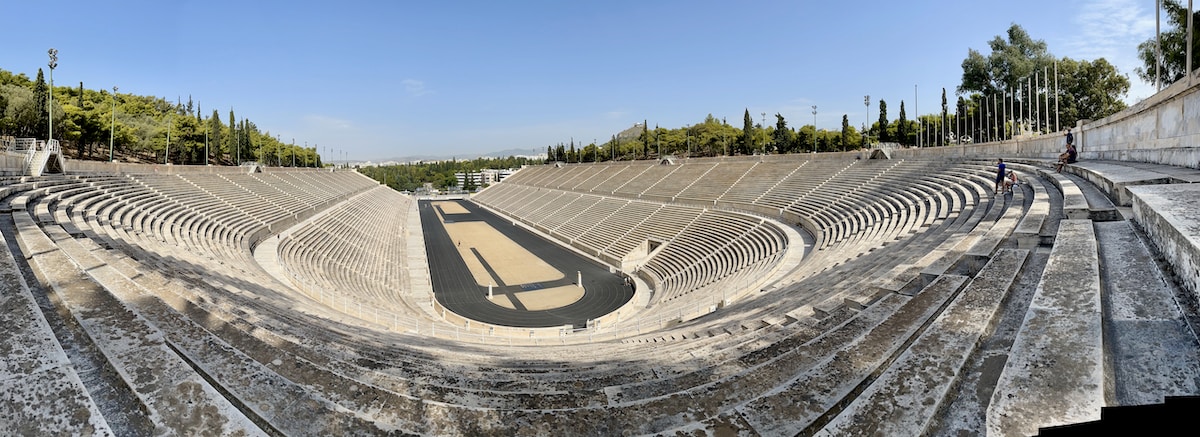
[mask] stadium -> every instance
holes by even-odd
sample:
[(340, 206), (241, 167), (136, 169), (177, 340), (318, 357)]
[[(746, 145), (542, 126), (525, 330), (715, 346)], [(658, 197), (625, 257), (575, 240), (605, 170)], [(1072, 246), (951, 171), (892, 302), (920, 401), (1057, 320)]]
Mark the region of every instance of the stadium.
[[(1124, 408), (1171, 404), (1200, 394), (1200, 346), (1196, 338), (1200, 185), (1200, 79), (1193, 76), (1118, 114), (1077, 126), (1081, 160), (1057, 174), (1051, 165), (1062, 147), (1059, 135), (959, 146), (849, 152), (532, 166), (466, 200), (421, 200), (399, 193), (351, 170), (141, 165), (65, 161), (34, 146), (9, 145), (0, 228), (8, 249), (0, 262), (4, 331), (0, 426), (14, 434), (378, 435), (804, 435), (1033, 434), (1056, 427), (1088, 425)], [(1012, 193), (993, 193), (997, 157), (1022, 177)], [(50, 172), (33, 178), (28, 161)]]

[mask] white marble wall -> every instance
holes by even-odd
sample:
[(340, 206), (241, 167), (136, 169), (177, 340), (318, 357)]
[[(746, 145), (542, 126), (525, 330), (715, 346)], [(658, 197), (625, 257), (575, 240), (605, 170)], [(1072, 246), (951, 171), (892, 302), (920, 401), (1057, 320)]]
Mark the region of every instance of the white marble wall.
[[(1098, 159), (1149, 162), (1196, 168), (1200, 168), (1200, 69), (1193, 73), (1190, 83), (1185, 78), (1145, 100), (1109, 117), (1084, 124), (1081, 128), (1075, 130), (1081, 160)], [(971, 158), (1014, 157), (1053, 159), (1064, 150), (1064, 131), (1026, 139), (970, 145), (894, 150), (892, 158), (940, 157)]]

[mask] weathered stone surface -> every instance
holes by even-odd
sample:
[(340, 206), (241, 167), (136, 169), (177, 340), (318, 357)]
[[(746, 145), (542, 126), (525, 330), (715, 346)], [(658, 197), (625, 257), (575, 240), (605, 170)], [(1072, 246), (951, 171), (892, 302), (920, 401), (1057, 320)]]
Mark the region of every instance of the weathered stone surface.
[[(74, 370), (46, 321), (36, 306), (10, 252), (4, 251), (0, 256), (0, 342), (0, 429), (3, 433), (13, 435), (112, 435), (111, 431)], [(5, 239), (0, 235), (0, 247), (6, 247)]]
[(1175, 184), (1171, 185), (1139, 186), (1128, 188), (1133, 196), (1133, 211), (1136, 219), (1156, 247), (1170, 263), (1179, 282), (1189, 292), (1193, 294), (1193, 298), (1200, 297), (1200, 184)]
[[(116, 370), (147, 407), (150, 416), (161, 432), (182, 432), (186, 430), (205, 429), (217, 435), (258, 435), (262, 432), (234, 407), (167, 346), (162, 334), (122, 303), (113, 299), (96, 283), (87, 278), (83, 271), (23, 214), (13, 214), (23, 244), (33, 256), (32, 262), (70, 309), (75, 318), (111, 362)], [(57, 232), (68, 238), (60, 227)]]
[(1063, 220), (1049, 261), (992, 397), (987, 414), (987, 432), (991, 435), (1033, 435), (1042, 427), (1097, 420), (1104, 405), (1104, 388), (1101, 310), (1097, 244), (1090, 220)]
[(750, 425), (754, 431), (764, 435), (793, 435), (805, 429), (836, 404), (840, 402), (900, 346), (965, 283), (966, 277), (947, 275), (940, 277), (894, 312), (891, 317), (826, 359), (821, 365), (799, 374), (785, 385), (737, 410)]
[(1118, 405), (1142, 405), (1163, 402), (1164, 396), (1188, 395), (1200, 392), (1200, 346), (1186, 321), (1172, 289), (1156, 266), (1148, 249), (1136, 235), (1128, 222), (1096, 223), (1106, 290), (1106, 325), (1112, 357), (1116, 401)]
[(919, 435), (923, 434), (977, 343), (992, 325), (994, 316), (1025, 261), (1029, 251), (1001, 249), (956, 298), (903, 354), (844, 410), (820, 431), (818, 435), (838, 436), (847, 435)]

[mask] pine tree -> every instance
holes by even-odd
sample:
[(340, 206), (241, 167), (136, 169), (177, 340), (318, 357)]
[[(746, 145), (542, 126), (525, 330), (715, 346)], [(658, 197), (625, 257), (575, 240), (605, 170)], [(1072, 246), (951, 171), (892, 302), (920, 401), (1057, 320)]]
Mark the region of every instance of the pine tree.
[(902, 99), (900, 106), (898, 123), (897, 128), (897, 133), (898, 137), (897, 141), (904, 145), (911, 144), (908, 143), (909, 127), (903, 100)]

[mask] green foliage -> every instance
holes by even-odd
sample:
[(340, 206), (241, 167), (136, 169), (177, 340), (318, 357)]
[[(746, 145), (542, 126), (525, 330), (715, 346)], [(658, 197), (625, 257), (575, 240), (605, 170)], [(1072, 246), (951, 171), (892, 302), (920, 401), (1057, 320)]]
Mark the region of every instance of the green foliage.
[(776, 122), (772, 137), (772, 142), (779, 153), (790, 153), (796, 150), (798, 146), (795, 142), (795, 132), (787, 128), (787, 122), (780, 113), (775, 114)]
[[(1160, 33), (1162, 60), (1158, 65), (1164, 87), (1186, 76), (1187, 40), (1187, 8), (1177, 0), (1166, 0), (1161, 3), (1171, 28)], [(1154, 84), (1156, 77), (1155, 63), (1157, 40), (1152, 37), (1138, 45), (1138, 56), (1144, 65), (1135, 69), (1136, 75), (1147, 83)], [(1200, 23), (1200, 11), (1193, 12), (1192, 69), (1200, 68)]]
[(744, 114), (744, 123), (742, 133), (742, 138), (739, 152), (743, 154), (750, 154), (753, 148), (753, 123), (747, 107)]
[[(543, 163), (543, 161), (537, 161), (526, 158), (510, 156), (506, 158), (491, 159), (487, 158), (480, 158), (472, 160), (458, 160), (359, 168), (359, 172), (389, 186), (397, 191), (415, 191), (426, 183), (431, 183), (436, 188), (442, 189), (452, 187), (458, 183), (454, 173), (467, 172), (476, 172), (488, 168), (500, 169), (505, 168), (519, 168), (523, 166)], [(544, 162), (554, 162), (552, 158)]]
[[(1126, 107), (1122, 100), (1129, 90), (1129, 80), (1103, 58), (1092, 61), (1079, 61), (1068, 58), (1055, 59), (1049, 52), (1045, 42), (1033, 39), (1017, 24), (1009, 27), (1007, 40), (998, 36), (989, 43), (992, 52), (986, 57), (971, 48), (963, 64), (963, 80), (958, 90), (964, 93), (978, 93), (987, 99), (1002, 99), (1006, 96), (1015, 99), (1014, 107), (1027, 108), (1038, 99), (1043, 103), (1047, 93), (1054, 93), (1054, 79), (1046, 80), (1046, 75), (1053, 74), (1057, 63), (1058, 94), (1050, 100), (1056, 100), (1060, 110), (1058, 122), (1060, 128), (1074, 125), (1077, 120), (1102, 118)], [(981, 112), (973, 114), (981, 129), (972, 129), (982, 134), (984, 139), (992, 139), (1012, 134), (1015, 128), (1004, 124), (1013, 118), (998, 108), (993, 110), (985, 103)], [(944, 114), (937, 125), (954, 126)], [(943, 114), (946, 113), (946, 100), (943, 96)], [(1052, 115), (1049, 128), (1054, 128), (1055, 121)], [(935, 142), (940, 144), (943, 138), (935, 138)], [(1040, 123), (1045, 124), (1044, 112)], [(1038, 83), (1032, 83), (1035, 76)]]
[[(939, 120), (940, 126), (946, 126), (948, 123), (948, 111), (946, 91), (945, 88), (942, 88), (941, 101), (941, 116)], [(945, 135), (939, 135), (937, 139), (937, 144), (941, 146), (945, 145)]]
[(1117, 71), (1116, 67), (1101, 58), (1094, 61), (1077, 61), (1065, 58), (1058, 64), (1060, 94), (1058, 98), (1061, 126), (1069, 127), (1075, 125), (1077, 120), (1094, 120), (1109, 116), (1128, 107), (1121, 98), (1128, 92), (1130, 85), (1128, 78)]
[(50, 113), (50, 109), (48, 105), (49, 92), (42, 70), (39, 68), (37, 75), (37, 80), (33, 90), (35, 107), (37, 111), (36, 125), (29, 128), (23, 129), (27, 132), (34, 133), (48, 132), (48, 118)]
[(1009, 91), (1015, 91), (1020, 83), (1024, 83), (1035, 71), (1039, 72), (1053, 65), (1054, 58), (1048, 51), (1045, 41), (1032, 39), (1028, 33), (1018, 25), (1014, 24), (1007, 31), (1007, 40), (997, 35), (989, 44), (991, 52), (986, 58), (976, 50), (969, 49), (967, 58), (962, 62), (963, 74), (962, 82), (959, 88), (960, 93), (979, 92), (988, 95)]
[(887, 114), (887, 108), (886, 101), (880, 98), (879, 105), (879, 111), (880, 113), (877, 128), (877, 136), (880, 143), (892, 141), (892, 138), (889, 134), (889, 126)]
[(44, 138), (48, 132), (48, 107), (50, 92), (54, 93), (54, 135), (78, 158), (107, 160), (110, 134), (117, 159), (122, 161), (188, 164), (203, 164), (205, 160), (205, 133), (208, 137), (210, 163), (220, 165), (235, 165), (242, 161), (255, 159), (273, 165), (295, 166), (320, 166), (321, 162), (316, 149), (284, 144), (262, 132), (249, 120), (235, 121), (233, 110), (229, 114), (228, 124), (222, 123), (215, 109), (209, 118), (200, 117), (199, 106), (191, 102), (186, 106), (156, 97), (111, 93), (107, 90), (93, 90), (82, 87), (56, 87), (51, 91), (40, 70), (36, 80), (0, 69), (0, 135)]
[(851, 141), (851, 128), (848, 119), (848, 115), (844, 113), (843, 117), (842, 122), (840, 150), (846, 150), (849, 145)]

